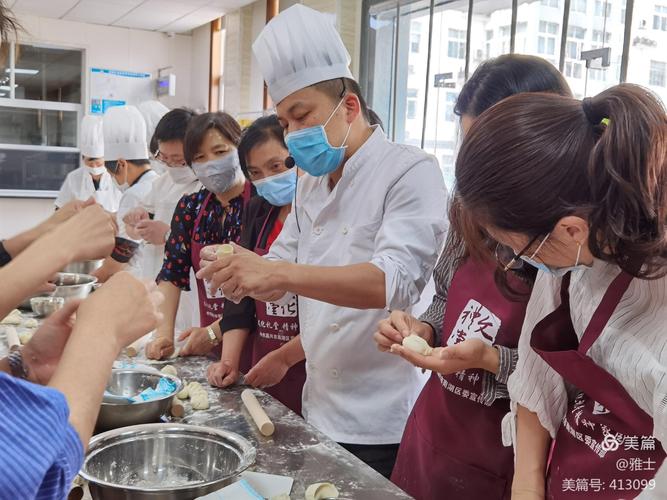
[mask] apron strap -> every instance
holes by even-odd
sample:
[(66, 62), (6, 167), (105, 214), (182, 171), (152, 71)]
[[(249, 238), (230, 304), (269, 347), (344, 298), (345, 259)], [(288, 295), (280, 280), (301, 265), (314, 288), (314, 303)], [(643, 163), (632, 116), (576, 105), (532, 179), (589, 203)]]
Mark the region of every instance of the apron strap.
[(269, 222), (272, 218), (273, 213), (276, 206), (271, 206), (271, 207), (258, 234), (256, 246), (262, 250), (266, 249), (267, 244), (265, 240), (264, 242), (265, 236), (268, 241), (268, 236), (269, 235), (265, 235), (265, 231)]
[(192, 231), (191, 238), (194, 239), (194, 234), (199, 226), (201, 219), (210, 200), (214, 193), (210, 192), (209, 193), (204, 200), (199, 210), (199, 212), (195, 220)]
[(594, 313), (583, 335), (579, 345), (578, 352), (586, 354), (594, 342), (599, 338), (613, 313), (627, 290), (634, 277), (623, 270), (621, 272), (612, 282), (606, 291), (598, 307)]

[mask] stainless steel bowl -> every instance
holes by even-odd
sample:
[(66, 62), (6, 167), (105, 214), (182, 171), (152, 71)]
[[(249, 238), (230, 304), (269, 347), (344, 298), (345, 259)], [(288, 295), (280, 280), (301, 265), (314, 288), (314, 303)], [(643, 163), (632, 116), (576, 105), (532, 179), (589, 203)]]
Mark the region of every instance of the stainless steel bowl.
[(47, 317), (63, 307), (65, 299), (61, 297), (54, 297), (48, 296), (46, 297), (34, 297), (30, 299), (30, 307), (34, 313), (41, 317)]
[(53, 295), (55, 297), (60, 297), (64, 298), (66, 302), (75, 299), (85, 299), (90, 293), (94, 285), (97, 281), (96, 277), (87, 274), (69, 273), (58, 273), (56, 281), (55, 280), (56, 289)]
[(161, 373), (156, 370), (136, 369), (114, 369), (108, 382), (106, 390), (114, 395), (131, 397), (150, 387), (155, 387), (161, 377), (166, 377), (177, 383), (177, 389), (173, 394), (161, 398), (148, 401), (124, 404), (120, 403), (102, 402), (96, 427), (99, 430), (106, 430), (146, 423), (158, 422), (161, 416), (168, 413), (172, 401), (175, 396), (183, 387), (182, 381), (177, 377)]
[(92, 439), (80, 475), (88, 481), (92, 498), (96, 500), (190, 500), (217, 490), (229, 484), (255, 461), (256, 450), (247, 440), (234, 433), (208, 427), (179, 424), (144, 424), (102, 433)]
[(89, 274), (96, 270), (102, 266), (104, 261), (102, 258), (97, 260), (91, 260), (87, 261), (75, 262), (69, 264), (61, 271), (64, 273)]

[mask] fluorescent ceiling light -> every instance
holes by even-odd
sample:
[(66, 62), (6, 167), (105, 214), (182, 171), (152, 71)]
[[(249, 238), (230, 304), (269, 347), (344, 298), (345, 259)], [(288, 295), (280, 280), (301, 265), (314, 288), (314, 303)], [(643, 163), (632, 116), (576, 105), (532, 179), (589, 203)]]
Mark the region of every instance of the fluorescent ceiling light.
[[(16, 74), (35, 75), (39, 73), (39, 70), (31, 69), (29, 69), (15, 68), (14, 72)], [(10, 73), (11, 69), (6, 67), (5, 72), (6, 73)]]

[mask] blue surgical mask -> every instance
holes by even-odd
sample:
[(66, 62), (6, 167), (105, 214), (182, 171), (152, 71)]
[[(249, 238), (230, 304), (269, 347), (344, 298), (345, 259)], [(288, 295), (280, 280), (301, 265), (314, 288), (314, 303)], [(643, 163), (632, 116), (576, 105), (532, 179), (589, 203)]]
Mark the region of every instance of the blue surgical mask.
[(193, 163), (192, 168), (195, 174), (204, 187), (213, 193), (220, 194), (227, 192), (232, 188), (244, 177), (239, 162), (237, 151), (235, 150), (219, 158), (203, 163)]
[(296, 170), (293, 168), (285, 172), (253, 182), (259, 195), (272, 205), (280, 207), (290, 204), (294, 198), (296, 188), (297, 180)]
[(299, 130), (288, 134), (285, 139), (287, 147), (297, 166), (309, 174), (317, 177), (325, 175), (334, 171), (342, 164), (347, 146), (345, 145), (351, 129), (351, 123), (341, 146), (336, 148), (330, 144), (327, 137), (325, 128), (345, 99), (341, 99), (324, 124)]
[(574, 266), (555, 268), (549, 266), (541, 262), (538, 262), (534, 260), (535, 255), (537, 254), (545, 242), (549, 235), (547, 236), (538, 247), (531, 257), (521, 256), (521, 259), (534, 267), (540, 271), (558, 277), (563, 277), (569, 272), (585, 269), (587, 266), (579, 264), (581, 249), (581, 244), (578, 248), (576, 259)]

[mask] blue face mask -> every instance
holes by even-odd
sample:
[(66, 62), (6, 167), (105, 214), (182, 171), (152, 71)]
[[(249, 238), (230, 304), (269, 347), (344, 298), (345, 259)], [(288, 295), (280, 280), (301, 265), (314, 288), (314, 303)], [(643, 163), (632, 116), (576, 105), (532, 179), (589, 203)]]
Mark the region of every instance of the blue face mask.
[(253, 182), (258, 194), (272, 205), (280, 207), (290, 204), (294, 198), (297, 181), (297, 177), (296, 170), (293, 168), (285, 172)]
[(334, 148), (329, 142), (326, 133), (325, 128), (343, 102), (342, 98), (341, 100), (323, 125), (316, 126), (307, 128), (290, 133), (286, 136), (285, 141), (291, 156), (293, 157), (297, 166), (309, 174), (317, 177), (325, 175), (334, 171), (340, 166), (343, 161), (346, 148), (345, 143), (349, 135), (351, 128), (350, 124), (342, 145)]
[(558, 268), (553, 268), (541, 262), (538, 262), (533, 259), (544, 244), (549, 236), (548, 234), (538, 247), (531, 257), (521, 256), (521, 259), (534, 267), (540, 271), (558, 277), (564, 277), (568, 272), (581, 270), (586, 268), (588, 266), (579, 265), (579, 262), (581, 250), (581, 246), (579, 244), (576, 260), (574, 266)]

